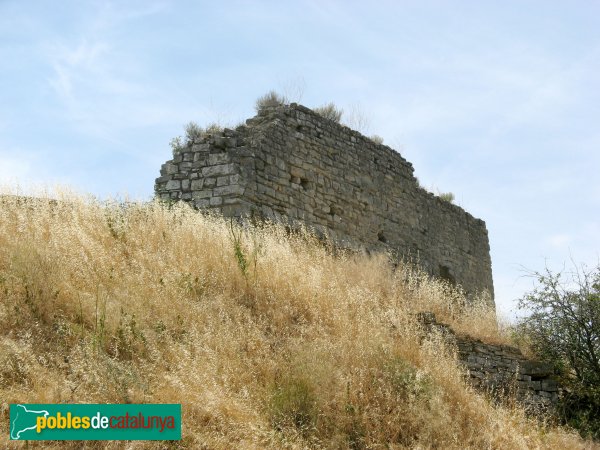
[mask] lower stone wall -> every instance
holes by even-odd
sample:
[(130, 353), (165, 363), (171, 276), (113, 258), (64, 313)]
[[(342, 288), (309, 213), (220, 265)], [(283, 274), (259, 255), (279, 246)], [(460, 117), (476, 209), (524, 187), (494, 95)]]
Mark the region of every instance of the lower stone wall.
[(459, 336), (447, 325), (438, 323), (433, 313), (428, 312), (419, 314), (419, 320), (428, 331), (435, 330), (442, 333), (446, 338), (457, 346), (459, 360), (468, 370), (469, 380), (473, 386), (498, 395), (513, 395), (526, 406), (536, 409), (547, 409), (556, 403), (559, 398), (560, 387), (556, 380), (553, 368), (548, 364), (528, 359), (524, 356), (518, 348), (506, 345), (489, 344), (467, 336)]

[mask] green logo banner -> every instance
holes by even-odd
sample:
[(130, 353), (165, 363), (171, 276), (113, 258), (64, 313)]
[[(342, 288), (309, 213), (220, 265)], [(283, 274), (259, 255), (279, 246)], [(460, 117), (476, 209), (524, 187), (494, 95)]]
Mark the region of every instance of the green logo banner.
[(10, 440), (181, 440), (181, 404), (10, 404)]

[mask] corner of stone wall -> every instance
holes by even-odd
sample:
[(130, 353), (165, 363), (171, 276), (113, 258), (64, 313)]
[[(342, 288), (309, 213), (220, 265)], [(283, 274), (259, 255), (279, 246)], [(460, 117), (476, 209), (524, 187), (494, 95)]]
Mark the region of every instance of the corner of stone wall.
[(216, 209), (228, 216), (239, 215), (249, 212), (252, 206), (245, 195), (250, 188), (251, 178), (247, 175), (253, 172), (253, 168), (249, 166), (252, 162), (247, 150), (244, 130), (234, 130), (226, 129), (222, 132), (203, 136), (191, 142), (174, 154), (173, 158), (161, 166), (160, 177), (155, 180), (155, 194), (158, 199), (165, 201), (185, 201), (200, 209)]

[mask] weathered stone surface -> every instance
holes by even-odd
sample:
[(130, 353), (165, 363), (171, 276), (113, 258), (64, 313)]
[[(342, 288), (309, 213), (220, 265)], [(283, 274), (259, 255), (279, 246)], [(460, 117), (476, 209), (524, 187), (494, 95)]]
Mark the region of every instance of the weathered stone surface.
[(498, 392), (516, 392), (518, 399), (527, 406), (531, 406), (535, 408), (551, 406), (556, 403), (559, 397), (560, 386), (553, 377), (555, 374), (550, 365), (525, 358), (517, 348), (508, 346), (488, 344), (467, 336), (458, 336), (446, 325), (437, 322), (434, 314), (430, 312), (418, 314), (417, 319), (428, 333), (434, 330), (442, 333), (458, 350), (458, 359), (468, 370), (468, 378), (474, 386)]
[(175, 180), (169, 180), (166, 184), (165, 189), (168, 191), (173, 190), (177, 190), (181, 188), (181, 181)]
[(202, 168), (202, 177), (213, 177), (221, 175), (228, 175), (234, 173), (233, 165), (229, 164), (220, 164), (222, 165), (208, 166)]
[[(322, 117), (305, 107), (293, 104), (263, 110), (255, 117), (246, 121), (246, 126), (202, 138), (191, 144), (162, 166), (161, 175), (156, 181), (155, 190), (159, 198), (188, 200), (178, 190), (188, 189), (180, 183), (186, 179), (194, 206), (214, 208), (224, 214), (239, 215), (251, 214), (285, 222), (292, 227), (304, 224), (328, 237), (339, 246), (370, 251), (388, 251), (417, 262), (431, 274), (461, 284), (469, 295), (487, 290), (493, 300), (493, 290), (488, 238), (485, 223), (455, 205), (444, 201), (420, 187), (413, 173), (413, 166), (390, 147), (376, 143), (357, 132)], [(240, 206), (233, 208), (223, 200), (237, 198)]]

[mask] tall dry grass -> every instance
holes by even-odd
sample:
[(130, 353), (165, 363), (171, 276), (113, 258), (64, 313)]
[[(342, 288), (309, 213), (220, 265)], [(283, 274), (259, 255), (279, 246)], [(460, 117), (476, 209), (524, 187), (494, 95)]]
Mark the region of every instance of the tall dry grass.
[[(586, 444), (570, 432), (532, 421), (517, 407), (498, 407), (466, 385), (449, 349), (435, 337), (422, 341), (413, 313), (428, 310), (461, 331), (485, 338), (500, 340), (492, 313), (484, 308), (459, 309), (460, 293), (402, 265), (395, 270), (384, 256), (334, 255), (307, 233), (290, 236), (276, 226), (244, 232), (220, 218), (200, 214), (183, 205), (101, 203), (72, 195), (56, 201), (0, 197), (0, 397), (1, 401), (0, 446), (20, 448), (19, 443), (8, 441), (8, 403), (102, 402), (182, 403), (183, 439), (172, 448), (272, 448), (584, 448)], [(68, 442), (51, 444), (58, 448), (165, 448), (165, 442)], [(48, 442), (29, 446), (49, 448)]]

